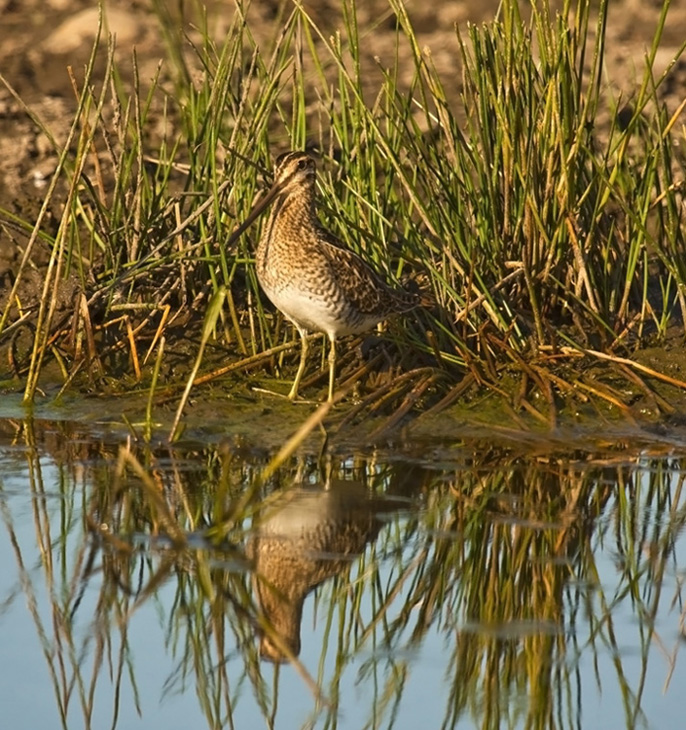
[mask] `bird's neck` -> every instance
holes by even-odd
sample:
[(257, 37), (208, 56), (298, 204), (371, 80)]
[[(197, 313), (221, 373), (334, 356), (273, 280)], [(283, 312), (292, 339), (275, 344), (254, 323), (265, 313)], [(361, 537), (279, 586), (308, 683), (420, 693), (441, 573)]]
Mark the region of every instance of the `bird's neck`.
[(295, 240), (301, 240), (306, 232), (311, 232), (319, 227), (316, 211), (314, 189), (310, 190), (301, 190), (280, 196), (274, 201), (270, 215), (257, 247), (256, 256), (258, 275), (266, 276), (267, 261), (274, 251), (291, 244)]
[(292, 193), (284, 195), (275, 202), (272, 209), (268, 226), (272, 231), (283, 226), (290, 228), (294, 225), (301, 226), (315, 225), (317, 219), (316, 212), (314, 189), (301, 189)]

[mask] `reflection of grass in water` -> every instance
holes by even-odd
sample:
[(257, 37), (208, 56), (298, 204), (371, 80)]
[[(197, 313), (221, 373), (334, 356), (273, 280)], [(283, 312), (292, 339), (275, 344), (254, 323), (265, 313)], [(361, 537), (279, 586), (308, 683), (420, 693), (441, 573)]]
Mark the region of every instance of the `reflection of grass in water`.
[[(280, 318), (265, 314), (247, 239), (230, 251), (224, 247), (237, 220), (244, 219), (277, 150), (317, 144), (325, 158), (320, 184), (322, 203), (338, 233), (392, 279), (417, 272), (425, 276), (439, 306), (391, 328), (388, 338), (399, 346), (380, 359), (412, 373), (397, 389), (348, 360), (344, 379), (360, 383), (372, 401), (386, 399), (406, 410), (438, 395), (457, 396), (466, 388), (453, 382), (467, 372), (469, 383), (499, 389), (504, 369), (516, 373), (514, 404), (553, 421), (558, 393), (575, 403), (588, 395), (621, 405), (621, 395), (584, 377), (559, 372), (560, 359), (575, 368), (579, 353), (608, 357), (620, 376), (635, 380), (614, 357), (617, 347), (643, 342), (648, 334), (664, 335), (684, 311), (683, 231), (680, 225), (680, 181), (673, 176), (679, 151), (671, 142), (678, 117), (662, 107), (650, 66), (657, 52), (668, 3), (664, 3), (643, 79), (628, 114), (601, 140), (593, 126), (599, 109), (612, 104), (602, 93), (601, 72), (607, 2), (601, 2), (594, 34), (587, 3), (566, 3), (561, 20), (533, 9), (530, 25), (519, 19), (517, 3), (504, 2), (499, 21), (459, 33), (466, 121), (460, 124), (429, 54), (423, 53), (402, 4), (390, 1), (399, 43), (410, 50), (414, 66), (408, 89), (399, 82), (399, 68), (379, 69), (380, 87), (371, 104), (364, 95), (361, 46), (371, 38), (358, 30), (353, 6), (345, 5), (343, 34), (330, 38), (299, 5), (287, 18), (268, 52), (258, 46), (238, 12), (223, 43), (215, 46), (199, 21), (201, 40), (190, 54), (161, 4), (157, 8), (176, 78), (175, 94), (165, 96), (157, 79), (143, 92), (133, 58), (134, 90), (125, 90), (111, 47), (104, 79), (94, 78), (94, 55), (77, 95), (79, 108), (44, 208), (64, 203), (58, 234), (47, 232), (44, 220), (23, 221), (5, 210), (6, 225), (30, 235), (29, 250), (0, 321), (0, 333), (10, 337), (34, 325), (33, 349), (26, 363), (13, 351), (13, 366), (25, 379), (25, 398), (33, 399), (45, 358), (55, 357), (66, 383), (87, 372), (97, 388), (149, 387), (159, 397), (181, 391), (194, 362), (205, 361), (205, 377), (268, 365), (280, 371), (291, 348)], [(18, 292), (40, 241), (53, 247), (37, 320), (23, 310)], [(213, 293), (227, 292), (210, 337), (188, 343)], [(70, 310), (57, 310), (57, 281), (68, 275), (77, 278), (83, 292)], [(170, 137), (151, 132), (160, 116)], [(533, 405), (542, 394), (543, 414)]]
[[(349, 700), (340, 685), (359, 660), (358, 680), (373, 680), (369, 711), (381, 723), (402, 711), (403, 696), (414, 676), (411, 656), (433, 632), (445, 642), (446, 727), (469, 715), (483, 727), (504, 723), (543, 727), (576, 727), (576, 715), (584, 700), (579, 694), (578, 658), (589, 656), (594, 663), (609, 648), (615, 655), (616, 680), (626, 701), (627, 718), (639, 716), (649, 648), (654, 636), (652, 620), (661, 604), (663, 580), (684, 521), (682, 464), (644, 458), (637, 472), (629, 455), (612, 458), (523, 458), (477, 444), (451, 472), (364, 460), (327, 467), (330, 479), (361, 480), (369, 496), (401, 495), (423, 500), (421, 509), (390, 516), (375, 543), (315, 592), (318, 634), (323, 637), (320, 667), (295, 665), (314, 690), (312, 715), (331, 725)], [(279, 697), (279, 675), (259, 660), (257, 633), (279, 641), (259, 607), (241, 552), (250, 520), (275, 507), (292, 484), (323, 478), (319, 465), (309, 460), (288, 460), (265, 484), (261, 465), (234, 452), (194, 454), (194, 463), (207, 462), (203, 471), (188, 471), (183, 455), (142, 450), (137, 458), (123, 450), (116, 465), (99, 462), (77, 481), (75, 453), (61, 455), (61, 518), (49, 517), (54, 502), (38, 497), (33, 500), (37, 538), (43, 554), (40, 573), (23, 568), (30, 554), (14, 539), (16, 560), (51, 673), (60, 714), (71, 717), (79, 703), (87, 726), (102, 708), (95, 707), (96, 687), (113, 677), (115, 717), (123, 685), (130, 682), (135, 696), (145, 691), (128, 638), (129, 624), (142, 604), (157, 601), (161, 586), (174, 586), (174, 602), (159, 607), (161, 625), (176, 669), (161, 668), (169, 693), (194, 685), (209, 727), (229, 725), (238, 701), (248, 702), (251, 694), (267, 722), (287, 700)], [(620, 607), (630, 607), (640, 626), (643, 672), (635, 687), (625, 678), (613, 614)], [(622, 567), (615, 586), (597, 585), (596, 550), (610, 543)], [(45, 578), (51, 602), (49, 621), (35, 599), (37, 574)], [(28, 455), (34, 493), (42, 494), (42, 465), (33, 449)], [(10, 537), (15, 536), (11, 502), (2, 499), (2, 518)], [(84, 615), (83, 594), (99, 588), (93, 617)], [(93, 623), (94, 631), (84, 639), (74, 638), (73, 624)], [(203, 533), (226, 537), (215, 547), (198, 548)], [(229, 672), (228, 661), (240, 662), (242, 673)], [(612, 678), (604, 675), (597, 683), (605, 690)], [(82, 504), (88, 528), (79, 525)], [(219, 523), (222, 531), (206, 531)]]

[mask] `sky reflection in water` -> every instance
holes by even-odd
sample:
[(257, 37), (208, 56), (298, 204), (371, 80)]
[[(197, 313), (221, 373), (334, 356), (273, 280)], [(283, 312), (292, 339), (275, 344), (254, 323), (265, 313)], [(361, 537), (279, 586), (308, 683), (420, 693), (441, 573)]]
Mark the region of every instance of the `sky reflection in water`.
[[(678, 727), (682, 717), (680, 690), (684, 685), (681, 585), (685, 568), (683, 459), (622, 454), (512, 455), (511, 450), (461, 442), (443, 451), (440, 469), (416, 459), (371, 455), (331, 459), (321, 466), (314, 458), (297, 458), (266, 484), (258, 483), (263, 458), (211, 446), (193, 451), (137, 451), (133, 455), (151, 478), (149, 488), (119, 462), (117, 446), (53, 436), (39, 444), (4, 443), (0, 448), (0, 629), (3, 639), (0, 702), (7, 727), (297, 727), (448, 727)], [(174, 549), (164, 517), (168, 509), (187, 544)], [(223, 524), (227, 538), (212, 545), (204, 539), (206, 528)], [(155, 507), (153, 486), (165, 505)]]

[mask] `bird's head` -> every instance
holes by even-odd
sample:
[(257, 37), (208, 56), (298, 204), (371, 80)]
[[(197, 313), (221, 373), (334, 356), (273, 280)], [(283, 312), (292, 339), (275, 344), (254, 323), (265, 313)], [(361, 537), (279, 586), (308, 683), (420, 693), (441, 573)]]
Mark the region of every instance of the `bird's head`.
[(292, 151), (280, 155), (275, 161), (273, 190), (275, 187), (278, 192), (290, 191), (314, 184), (316, 173), (316, 164), (313, 158), (307, 153), (298, 151)]
[(298, 151), (291, 151), (281, 155), (276, 159), (274, 171), (274, 182), (269, 190), (255, 205), (244, 222), (234, 230), (226, 245), (232, 244), (275, 199), (280, 196), (302, 193), (307, 193), (307, 200), (311, 203), (316, 175), (316, 164), (313, 158), (307, 153)]

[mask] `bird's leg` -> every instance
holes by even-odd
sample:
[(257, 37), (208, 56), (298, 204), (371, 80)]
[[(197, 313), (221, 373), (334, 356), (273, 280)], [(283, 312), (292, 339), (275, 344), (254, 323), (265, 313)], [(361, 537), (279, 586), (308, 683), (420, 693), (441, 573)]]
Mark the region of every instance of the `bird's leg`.
[(330, 341), (329, 364), (329, 380), (328, 401), (333, 402), (333, 397), (335, 377), (336, 349), (335, 336), (330, 334), (329, 337)]
[(301, 340), (301, 356), (299, 365), (294, 382), (288, 396), (291, 401), (295, 400), (297, 397), (299, 385), (301, 379), (305, 368), (307, 355), (309, 346), (307, 338), (307, 332), (299, 327), (297, 327)]

